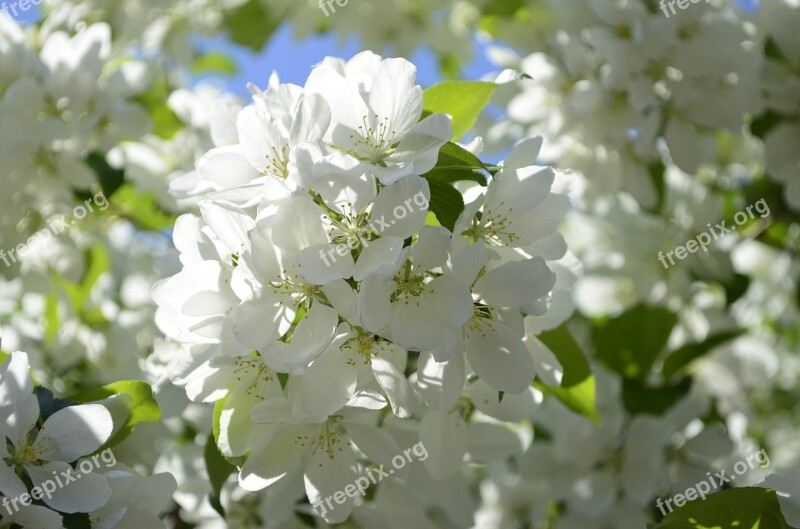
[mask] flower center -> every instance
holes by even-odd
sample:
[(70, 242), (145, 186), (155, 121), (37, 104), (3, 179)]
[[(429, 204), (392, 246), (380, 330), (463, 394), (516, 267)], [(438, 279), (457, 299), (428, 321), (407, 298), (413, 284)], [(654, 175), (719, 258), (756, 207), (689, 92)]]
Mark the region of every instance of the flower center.
[(237, 357), (234, 361), (236, 366), (234, 371), (237, 381), (251, 381), (245, 390), (246, 394), (262, 400), (266, 398), (263, 383), (273, 381), (274, 377), (272, 372), (264, 363), (260, 356), (255, 356), (251, 357)]
[[(379, 353), (380, 343), (374, 334), (362, 333), (357, 336), (349, 340), (341, 346), (341, 350), (353, 352), (362, 357), (364, 365), (371, 365), (373, 357), (377, 358)], [(357, 363), (353, 355), (349, 355), (346, 363), (351, 366), (355, 366)]]
[(348, 203), (342, 207), (342, 214), (337, 214), (334, 212), (328, 215), (324, 215), (323, 219), (329, 223), (328, 237), (332, 244), (339, 245), (345, 245), (352, 249), (356, 249), (362, 246), (365, 239), (369, 239), (371, 231), (369, 228), (369, 214), (366, 210), (359, 212), (354, 210), (352, 203)]
[(472, 333), (479, 333), (482, 337), (486, 337), (489, 334), (494, 332), (493, 319), (488, 307), (475, 304), (473, 306), (473, 315), (466, 325), (466, 331)]
[[(514, 208), (508, 208), (507, 212), (500, 212), (489, 209), (484, 212), (482, 216), (473, 218), (471, 227), (462, 234), (471, 238), (475, 242), (482, 240), (491, 245), (502, 246), (508, 243), (512, 243), (520, 238), (515, 232), (510, 231), (512, 224), (508, 217), (512, 212)], [(497, 207), (502, 207), (505, 202), (500, 202)]]
[[(309, 284), (302, 278), (297, 271), (291, 274), (284, 269), (276, 281), (268, 283), (272, 289), (274, 294), (284, 296), (290, 305), (295, 308), (303, 307), (308, 311), (314, 298), (321, 296), (322, 293), (319, 287)], [(285, 301), (280, 301), (279, 304), (283, 305)], [(300, 268), (296, 264), (295, 268)]]
[(289, 147), (286, 143), (279, 148), (274, 146), (271, 147), (272, 154), (266, 154), (266, 164), (263, 170), (262, 169), (263, 174), (269, 174), (279, 178), (288, 178), (288, 167), (289, 159), (288, 155)]
[(357, 158), (365, 159), (372, 163), (379, 163), (383, 161), (389, 149), (393, 144), (397, 131), (390, 129), (389, 117), (385, 117), (381, 119), (379, 115), (375, 114), (374, 117), (375, 126), (369, 125), (368, 116), (362, 116), (362, 123), (350, 137), (354, 142), (353, 150), (358, 154)]
[(324, 424), (317, 438), (314, 442), (314, 449), (312, 453), (315, 454), (319, 450), (324, 450), (330, 459), (334, 458), (337, 452), (343, 452), (344, 448), (342, 446), (343, 440), (341, 436), (335, 429), (335, 423), (340, 420), (340, 416), (333, 416)]

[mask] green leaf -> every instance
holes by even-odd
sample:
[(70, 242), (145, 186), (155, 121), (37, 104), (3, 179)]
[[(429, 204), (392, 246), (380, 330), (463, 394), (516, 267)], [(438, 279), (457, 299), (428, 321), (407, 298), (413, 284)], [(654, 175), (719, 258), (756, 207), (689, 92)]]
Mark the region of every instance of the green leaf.
[(124, 174), (124, 170), (115, 169), (110, 166), (103, 155), (99, 153), (93, 152), (88, 155), (85, 161), (95, 174), (102, 190), (104, 195), (108, 197), (112, 196), (125, 182)]
[(435, 215), (440, 224), (448, 229), (452, 232), (455, 228), (455, 224), (465, 207), (461, 193), (451, 185), (435, 180), (428, 179), (431, 195), (429, 208)]
[(103, 446), (108, 447), (117, 445), (132, 433), (136, 424), (143, 422), (158, 422), (161, 416), (161, 410), (155, 398), (154, 393), (150, 385), (143, 381), (132, 380), (128, 381), (120, 381), (71, 397), (71, 399), (82, 403), (99, 401), (115, 395), (126, 395), (130, 398), (125, 400), (129, 414), (124, 424), (110, 440)]
[(222, 410), (227, 397), (217, 400), (214, 407), (212, 419), (212, 433), (215, 440), (219, 440), (220, 428), (220, 422)]
[(452, 123), (454, 132), (454, 138), (458, 138), (470, 129), (474, 124), (482, 111), (488, 103), (497, 85), (493, 83), (480, 81), (445, 81), (426, 89), (424, 93), (424, 110), (430, 113), (443, 113), (451, 115), (453, 119)]
[(435, 214), (429, 211), (426, 216), (426, 220), (425, 224), (429, 226), (441, 226)]
[(210, 496), (210, 503), (219, 514), (224, 517), (225, 513), (220, 501), (220, 494), (222, 487), (229, 476), (237, 470), (235, 466), (229, 463), (220, 452), (217, 446), (214, 434), (210, 434), (206, 442), (204, 452), (204, 458), (209, 479), (212, 489)]
[(560, 362), (564, 370), (561, 386), (557, 387), (552, 387), (537, 381), (536, 384), (539, 389), (556, 397), (570, 409), (594, 421), (599, 422), (596, 405), (596, 381), (585, 355), (564, 324), (556, 329), (542, 333), (537, 338), (550, 349)]
[(648, 172), (649, 174), (657, 194), (657, 201), (652, 211), (652, 212), (656, 213), (662, 210), (666, 196), (666, 184), (665, 179), (666, 167), (664, 163), (659, 161), (660, 162), (651, 163), (648, 167)]
[(281, 20), (273, 17), (260, 0), (249, 0), (237, 9), (228, 12), (225, 17), (225, 25), (232, 41), (236, 43), (247, 47), (257, 52), (262, 50), (264, 46), (275, 31), (281, 25)]
[[(97, 244), (85, 251), (85, 259), (87, 266), (84, 276), (79, 284), (73, 283), (54, 271), (50, 272), (53, 284), (62, 289), (67, 295), (73, 312), (85, 323), (89, 321), (98, 324), (106, 323), (105, 318), (99, 310), (87, 305), (91, 295), (92, 290), (101, 276), (109, 269), (109, 260), (107, 250), (103, 244)], [(58, 326), (57, 301), (57, 294), (55, 294), (52, 307), (47, 307), (47, 331), (56, 333), (53, 337), (57, 334)], [(51, 330), (50, 325), (54, 326)]]
[(474, 154), (460, 146), (452, 142), (447, 142), (440, 150), (439, 157), (437, 163), (437, 167), (449, 168), (454, 167), (460, 168), (464, 167), (469, 168), (485, 169), (485, 164)]
[(652, 387), (639, 380), (623, 378), (622, 393), (623, 403), (626, 410), (632, 414), (648, 414), (660, 416), (670, 409), (688, 393), (691, 388), (692, 382), (691, 378), (685, 378), (673, 385), (658, 387)]
[(45, 300), (44, 321), (45, 327), (44, 332), (45, 342), (53, 344), (58, 336), (59, 324), (58, 295), (55, 284)]
[(36, 395), (40, 410), (41, 419), (45, 420), (55, 413), (67, 407), (78, 404), (78, 402), (73, 400), (55, 398), (51, 390), (42, 386), (37, 386), (34, 390), (34, 394)]
[(726, 489), (706, 497), (705, 500), (698, 498), (676, 509), (667, 515), (658, 527), (660, 529), (791, 529), (783, 516), (775, 491), (771, 489), (752, 487)]
[(461, 70), (462, 70), (463, 62), (461, 58), (457, 55), (448, 53), (441, 53), (438, 58), (439, 69), (444, 79), (453, 80), (462, 77)]
[(176, 218), (161, 211), (157, 205), (153, 194), (148, 192), (139, 192), (133, 185), (125, 184), (111, 198), (111, 205), (116, 213), (132, 222), (139, 228), (146, 231), (159, 231), (172, 228)]
[(596, 357), (609, 368), (627, 378), (644, 379), (648, 374), (654, 362), (666, 346), (669, 337), (678, 317), (667, 309), (640, 305), (631, 309), (600, 327), (595, 329), (593, 339)]
[(735, 302), (745, 294), (749, 288), (751, 281), (750, 277), (744, 274), (734, 273), (732, 277), (723, 282), (722, 285), (724, 287), (726, 295), (726, 304), (730, 305)]
[(62, 513), (62, 524), (65, 529), (92, 529), (92, 523), (89, 514), (85, 513), (78, 513), (68, 514)]
[(485, 3), (481, 13), (486, 16), (492, 16), (511, 17), (519, 10), (525, 6), (526, 2), (525, 0), (490, 0), (486, 5)]
[(146, 107), (151, 121), (153, 125), (153, 133), (159, 137), (165, 139), (170, 139), (174, 137), (176, 133), (184, 127), (177, 115), (167, 104), (168, 97), (173, 89), (169, 84), (165, 77), (161, 77), (153, 83), (147, 91), (138, 95), (135, 100)]
[(441, 148), (436, 166), (430, 171), (422, 176), (428, 179), (450, 184), (459, 181), (474, 181), (484, 186), (487, 184), (486, 167), (478, 157), (454, 143), (449, 142)]
[(191, 67), (192, 74), (199, 74), (212, 72), (230, 75), (235, 75), (238, 71), (238, 67), (234, 60), (228, 55), (222, 52), (211, 52), (196, 58)]
[(780, 47), (774, 39), (774, 38), (770, 36), (766, 38), (764, 49), (764, 53), (766, 57), (780, 61), (785, 61), (787, 60)]
[(762, 139), (764, 139), (767, 134), (784, 120), (790, 119), (772, 110), (767, 110), (765, 113), (753, 119), (749, 126), (752, 134)]
[(671, 353), (666, 359), (664, 363), (662, 374), (664, 380), (668, 380), (697, 358), (699, 358), (715, 348), (741, 335), (742, 330), (736, 330), (713, 335), (702, 342), (687, 344)]

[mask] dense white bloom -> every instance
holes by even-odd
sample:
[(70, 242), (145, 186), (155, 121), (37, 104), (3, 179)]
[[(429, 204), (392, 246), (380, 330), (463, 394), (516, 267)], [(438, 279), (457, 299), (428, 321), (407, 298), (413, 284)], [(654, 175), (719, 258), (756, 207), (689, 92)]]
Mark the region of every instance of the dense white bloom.
[[(3, 420), (3, 438), (9, 439), (10, 447), (3, 443), (1, 456), (4, 461), (0, 465), (0, 492), (8, 498), (18, 498), (29, 491), (17, 472), (23, 471), (34, 485), (38, 486), (62, 472), (72, 472), (69, 463), (98, 449), (111, 435), (113, 426), (111, 415), (102, 405), (94, 404), (72, 406), (59, 410), (46, 419), (42, 425), (35, 430), (40, 411), (28, 370), (27, 355), (18, 352), (12, 354), (0, 368), (0, 414)], [(112, 494), (106, 479), (99, 474), (88, 473), (64, 487), (60, 487), (41, 499), (52, 509), (65, 513), (90, 512), (104, 505)], [(24, 516), (25, 520), (42, 517), (39, 522), (43, 527), (52, 522), (52, 515), (42, 508), (29, 510)]]
[[(521, 410), (536, 397), (531, 386), (538, 369), (547, 382), (558, 385), (562, 367), (550, 351), (526, 328), (525, 315), (545, 316), (557, 278), (546, 261), (562, 258), (567, 250), (555, 230), (570, 204), (565, 195), (552, 193), (553, 170), (535, 165), (542, 139), (521, 142), (485, 189), (478, 185), (465, 191), (471, 201), (452, 230), (430, 223), (434, 183), (421, 176), (436, 165), (440, 149), (453, 133), (447, 116), (422, 117), (422, 90), (414, 84), (415, 68), (403, 59), (383, 59), (366, 51), (347, 62), (330, 58), (314, 68), (305, 87), (279, 84), (274, 76), (265, 92), (251, 87), (254, 103), (243, 109), (227, 106), (236, 115), (236, 137), (200, 157), (193, 178), (211, 183), (199, 204), (199, 213), (179, 217), (173, 235), (184, 269), (154, 287), (158, 326), (184, 348), (172, 374), (193, 401), (218, 402), (218, 448), (227, 457), (243, 457), (238, 482), (254, 492), (303, 474), (311, 503), (324, 500), (356, 478), (358, 469), (368, 462), (388, 465), (400, 449), (393, 436), (374, 426), (379, 409), (420, 428), (419, 438), (437, 454), (425, 465), (434, 477), (456, 475), (463, 461), (495, 461), (522, 452), (524, 443), (502, 425), (483, 423), (466, 425), (461, 434), (476, 440), (446, 454), (445, 441), (454, 434), (440, 418), (456, 407), (469, 416), (459, 398), (482, 400), (496, 390), (520, 395), (516, 403)], [(348, 519), (355, 504), (350, 501), (320, 513), (328, 523)], [(501, 421), (526, 415), (500, 405), (485, 412)], [(418, 351), (417, 382), (406, 378)], [(232, 123), (231, 117), (216, 116), (220, 123)], [(489, 450), (490, 437), (503, 439)]]
[[(382, 59), (371, 52), (363, 52), (347, 62), (329, 58), (314, 69), (306, 84), (306, 90), (311, 93), (319, 93), (329, 101), (332, 115), (331, 127), (324, 136), (326, 142), (363, 164), (365, 169), (376, 175), (385, 185), (412, 174), (421, 175), (433, 168), (437, 160), (440, 147), (452, 137), (452, 128), (447, 117), (440, 114), (431, 115), (421, 121), (423, 102), (422, 88), (415, 84), (416, 68), (404, 59)], [(335, 154), (324, 162), (349, 169), (349, 159)]]

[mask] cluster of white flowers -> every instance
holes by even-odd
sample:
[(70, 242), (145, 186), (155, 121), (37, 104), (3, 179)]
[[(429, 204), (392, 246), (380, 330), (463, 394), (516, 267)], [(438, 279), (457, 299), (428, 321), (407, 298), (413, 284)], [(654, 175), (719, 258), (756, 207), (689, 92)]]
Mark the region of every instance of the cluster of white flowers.
[[(800, 464), (792, 407), (797, 395), (799, 185), (800, 6), (796, 0), (769, 0), (748, 14), (733, 0), (711, 0), (666, 18), (653, 0), (366, 0), (343, 2), (280, 0), (49, 0), (43, 21), (24, 30), (0, 13), (0, 249), (12, 249), (53, 220), (68, 216), (88, 193), (108, 189), (109, 205), (0, 271), (0, 320), (3, 351), (19, 350), (0, 366), (0, 500), (19, 503), (55, 471), (70, 473), (124, 431), (132, 435), (113, 447), (120, 460), (16, 511), (0, 506), (0, 527), (129, 529), (190, 525), (199, 529), (324, 527), (347, 520), (348, 527), (419, 527), (637, 529), (661, 518), (654, 504), (761, 448), (779, 474)], [(285, 22), (299, 39), (324, 32), (361, 39), (362, 47), (407, 56), (422, 45), (436, 52), (443, 74), (452, 77), (474, 51), (477, 36), (494, 39), (488, 57), (505, 72), (491, 76), (494, 108), (479, 119), (475, 141), (458, 145), (458, 117), (432, 112), (410, 62), (364, 52), (347, 61), (329, 58), (314, 67), (304, 87), (281, 83), (274, 73), (265, 91), (252, 85), (249, 105), (207, 83), (184, 88), (185, 68), (199, 65), (196, 36), (227, 38), (260, 49)], [(656, 258), (761, 198), (771, 211), (667, 270)], [(96, 386), (134, 378), (148, 380), (161, 417), (129, 429), (131, 400), (105, 387), (86, 403), (81, 397)], [(800, 475), (796, 470), (767, 479), (790, 526), (800, 524)], [(397, 469), (395, 461), (413, 446), (425, 447), (425, 457)], [(494, 167), (481, 162), (485, 150), (506, 152), (506, 161)], [(55, 401), (34, 380), (81, 401)], [(734, 485), (755, 485), (767, 474), (759, 468)], [(377, 475), (361, 492), (353, 485)]]
[(188, 65), (198, 54), (191, 37), (195, 36), (212, 37), (227, 33), (236, 42), (256, 49), (268, 41), (270, 36), (284, 22), (292, 26), (294, 37), (298, 40), (312, 37), (322, 30), (336, 34), (342, 41), (357, 35), (364, 49), (380, 50), (390, 46), (399, 55), (407, 56), (426, 44), (438, 53), (455, 61), (467, 60), (474, 55), (471, 27), (479, 17), (479, 10), (467, 2), (449, 2), (445, 0), (361, 0), (357, 1), (301, 0), (180, 0), (168, 3), (157, 0), (136, 1), (124, 0), (49, 0), (44, 7), (49, 11), (47, 25), (73, 27), (81, 23), (101, 18), (110, 24), (120, 41), (133, 43), (151, 53), (166, 55)]
[(100, 23), (85, 27), (72, 36), (69, 32), (38, 29), (24, 30), (3, 14), (0, 18), (0, 60), (4, 64), (0, 79), (0, 159), (6, 175), (1, 204), (3, 210), (9, 213), (0, 233), (3, 245), (8, 248), (24, 239), (39, 227), (40, 218), (31, 217), (30, 207), (47, 218), (54, 213), (69, 214), (72, 194), (77, 190), (88, 190), (95, 180), (85, 158), (95, 150), (104, 152), (124, 137), (138, 137), (147, 130), (149, 123), (145, 109), (133, 101), (135, 95), (143, 90), (148, 68), (142, 61), (130, 60), (113, 63), (110, 27)]
[(785, 185), (785, 196), (788, 203), (796, 210), (800, 210), (800, 156), (796, 147), (800, 141), (800, 102), (796, 96), (800, 83), (800, 44), (793, 29), (800, 21), (800, 10), (795, 2), (784, 0), (764, 4), (758, 14), (762, 37), (770, 47), (761, 74), (762, 88), (767, 108), (771, 113), (766, 115), (775, 121), (764, 137), (765, 159), (767, 172), (777, 181)]
[[(483, 485), (485, 527), (508, 527), (520, 512), (514, 498), (539, 497), (525, 520), (542, 520), (553, 501), (565, 506), (557, 527), (640, 527), (652, 519), (647, 498), (686, 489), (685, 472), (670, 465), (681, 446), (700, 438), (703, 454), (740, 454), (761, 444), (774, 456), (779, 473), (800, 463), (799, 447), (787, 444), (786, 413), (770, 403), (776, 394), (792, 393), (799, 375), (791, 330), (799, 321), (795, 296), (800, 270), (792, 254), (768, 246), (767, 229), (784, 219), (768, 218), (724, 239), (716, 246), (665, 272), (654, 257), (732, 215), (732, 204), (763, 197), (787, 219), (796, 207), (800, 169), (797, 158), (797, 36), (793, 29), (800, 14), (796, 1), (763, 2), (755, 15), (748, 15), (734, 2), (699, 3), (667, 20), (652, 1), (573, 0), (548, 2), (553, 31), (536, 33), (512, 30), (519, 22), (509, 19), (502, 28), (518, 49), (538, 50), (527, 57), (500, 45), (490, 50), (490, 58), (500, 67), (518, 69), (532, 78), (502, 86), (494, 101), (508, 111), (505, 120), (485, 119), (482, 125), (487, 146), (500, 149), (514, 137), (541, 134), (549, 140), (542, 157), (550, 163), (572, 169), (565, 179), (576, 208), (564, 225), (565, 238), (584, 266), (574, 288), (578, 311), (593, 318), (614, 318), (640, 303), (669, 307), (680, 318), (670, 341), (674, 348), (740, 330), (746, 335), (719, 345), (694, 365), (692, 396), (714, 407), (674, 404), (664, 418), (682, 412), (683, 420), (641, 430), (641, 414), (624, 421), (603, 417), (603, 429), (609, 427), (609, 456), (598, 452), (587, 465), (555, 487), (551, 478), (538, 481), (540, 465), (552, 464), (554, 451), (569, 460), (598, 446), (597, 434), (583, 439), (563, 424), (571, 424), (570, 411), (556, 403), (537, 416), (555, 443), (533, 444), (542, 454), (530, 476), (520, 481), (513, 472), (499, 473)], [(600, 366), (592, 367), (598, 378), (598, 406), (602, 411), (604, 398), (619, 410), (623, 394), (611, 395), (604, 386), (614, 386)], [(782, 481), (788, 492), (779, 496), (782, 506), (790, 504), (796, 473)], [(714, 434), (708, 411), (718, 415), (725, 431)], [(791, 245), (795, 230), (774, 246)], [(630, 452), (638, 453), (636, 466), (626, 463)], [(564, 473), (545, 466), (544, 476)], [(566, 436), (576, 443), (561, 452)], [(736, 484), (753, 484), (762, 475)], [(695, 454), (688, 458), (705, 470)], [(554, 440), (564, 427), (565, 438)]]
[[(416, 68), (404, 59), (383, 59), (366, 51), (347, 62), (329, 57), (314, 69), (304, 87), (274, 84), (266, 92), (254, 91), (254, 102), (235, 115), (237, 136), (202, 156), (192, 177), (206, 198), (199, 202), (200, 214), (180, 216), (173, 235), (184, 269), (154, 286), (158, 325), (168, 337), (185, 344), (188, 356), (179, 377), (191, 399), (209, 402), (222, 400), (217, 446), (227, 457), (247, 456), (238, 479), (251, 492), (276, 484), (289, 473), (304, 472), (307, 495), (315, 503), (355, 480), (357, 467), (352, 443), (374, 463), (384, 463), (401, 450), (391, 436), (377, 428), (387, 408), (397, 417), (419, 419), (420, 439), (438, 452), (430, 473), (445, 478), (459, 472), (466, 450), (465, 418), (474, 407), (469, 391), (526, 394), (537, 375), (557, 385), (560, 368), (553, 354), (536, 339), (528, 321), (544, 314), (557, 277), (541, 255), (543, 246), (565, 247), (555, 229), (570, 205), (566, 196), (550, 192), (555, 173), (549, 168), (535, 165), (542, 139), (522, 141), (484, 188), (476, 184), (466, 194), (468, 204), (451, 231), (428, 221), (430, 206), (438, 200), (424, 175), (436, 165), (440, 148), (452, 138), (450, 119), (441, 113), (422, 118), (423, 90), (415, 84)], [(327, 521), (343, 521), (350, 513), (352, 501), (324, 514)]]
[[(174, 478), (167, 473), (145, 477), (117, 462), (112, 452), (103, 451), (101, 468), (98, 451), (122, 427), (126, 417), (116, 398), (107, 399), (101, 403), (80, 404), (54, 401), (51, 393), (46, 398), (41, 387), (35, 394), (26, 353), (14, 352), (0, 366), (0, 432), (4, 441), (0, 449), (0, 492), (2, 507), (0, 521), (4, 527), (19, 526), (29, 529), (57, 529), (62, 527), (62, 514), (86, 513), (91, 527), (106, 529), (120, 529), (133, 526), (151, 529), (164, 528), (157, 515), (165, 508), (176, 485)], [(39, 402), (45, 402), (49, 408), (42, 410)]]

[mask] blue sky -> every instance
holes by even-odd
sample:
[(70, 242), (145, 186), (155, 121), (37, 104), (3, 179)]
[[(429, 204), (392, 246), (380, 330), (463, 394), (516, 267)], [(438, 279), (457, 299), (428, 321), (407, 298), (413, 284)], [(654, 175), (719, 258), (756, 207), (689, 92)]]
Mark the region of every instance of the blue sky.
[[(230, 91), (242, 95), (247, 95), (246, 85), (248, 81), (264, 87), (272, 71), (277, 71), (282, 82), (286, 82), (303, 85), (314, 64), (318, 63), (326, 56), (349, 58), (363, 50), (357, 39), (353, 37), (339, 47), (337, 37), (332, 35), (314, 36), (298, 42), (292, 38), (292, 29), (285, 25), (272, 38), (264, 51), (258, 53), (231, 43), (222, 38), (195, 41), (203, 52), (223, 51), (233, 58), (239, 67), (239, 72), (233, 77), (220, 78)], [(441, 81), (434, 55), (424, 47), (408, 58), (418, 67), (418, 83), (425, 87)], [(481, 49), (478, 53), (476, 60), (465, 68), (464, 75), (466, 79), (477, 79), (497, 68), (490, 64)]]

